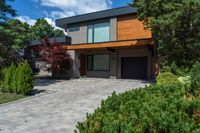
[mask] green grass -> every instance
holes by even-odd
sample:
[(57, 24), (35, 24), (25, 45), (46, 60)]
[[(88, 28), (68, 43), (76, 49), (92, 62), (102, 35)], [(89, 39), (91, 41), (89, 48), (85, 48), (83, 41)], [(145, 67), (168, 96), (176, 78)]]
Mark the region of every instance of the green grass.
[(20, 95), (5, 93), (0, 93), (0, 104), (7, 103), (13, 101), (15, 101), (26, 97), (28, 96)]

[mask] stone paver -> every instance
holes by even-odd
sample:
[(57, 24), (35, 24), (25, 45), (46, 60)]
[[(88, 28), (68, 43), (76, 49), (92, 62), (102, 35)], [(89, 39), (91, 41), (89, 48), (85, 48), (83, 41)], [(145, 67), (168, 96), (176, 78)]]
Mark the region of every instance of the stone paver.
[(24, 100), (5, 105), (0, 107), (0, 133), (73, 133), (76, 125), (77, 121), (81, 121), (85, 120), (86, 114), (88, 112), (93, 112), (100, 104), (102, 99), (106, 99), (114, 90), (118, 93), (123, 92), (127, 90), (145, 86), (146, 82), (131, 80), (109, 79), (86, 78), (81, 79), (73, 80), (37, 80), (34, 89), (45, 90), (45, 91), (37, 96)]

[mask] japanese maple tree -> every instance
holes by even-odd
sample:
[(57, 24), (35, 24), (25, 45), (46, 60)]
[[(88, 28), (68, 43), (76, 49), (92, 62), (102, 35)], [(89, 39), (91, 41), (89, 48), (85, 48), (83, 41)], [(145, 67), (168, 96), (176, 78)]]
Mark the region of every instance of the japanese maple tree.
[(67, 51), (63, 46), (63, 45), (57, 42), (50, 43), (48, 37), (46, 37), (41, 41), (43, 45), (37, 47), (35, 50), (37, 50), (38, 56), (38, 60), (42, 62), (44, 62), (45, 65), (44, 66), (43, 64), (41, 69), (48, 70), (50, 69), (52, 71), (52, 75), (53, 77), (58, 78), (62, 77), (62, 75), (66, 73), (70, 66), (70, 56), (67, 52)]

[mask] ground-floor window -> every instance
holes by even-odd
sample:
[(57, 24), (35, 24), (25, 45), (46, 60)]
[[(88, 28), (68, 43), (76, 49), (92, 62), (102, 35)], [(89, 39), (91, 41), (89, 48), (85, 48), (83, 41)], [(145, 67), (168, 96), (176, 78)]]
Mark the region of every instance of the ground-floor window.
[(90, 71), (109, 71), (109, 55), (88, 55), (87, 58), (87, 70)]

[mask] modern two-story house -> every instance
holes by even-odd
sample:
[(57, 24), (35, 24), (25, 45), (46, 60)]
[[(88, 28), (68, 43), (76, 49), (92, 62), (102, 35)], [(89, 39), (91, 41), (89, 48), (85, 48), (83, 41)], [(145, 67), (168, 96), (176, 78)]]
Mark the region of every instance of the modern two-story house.
[(154, 75), (155, 71), (154, 52), (154, 46), (152, 42), (152, 35), (150, 31), (144, 28), (143, 23), (136, 18), (137, 10), (132, 7), (127, 6), (127, 7), (116, 8), (92, 13), (75, 16), (56, 20), (56, 25), (66, 30), (66, 31), (71, 38), (71, 44), (64, 46), (71, 56), (73, 60), (71, 63), (71, 69), (67, 75), (71, 78), (78, 78), (82, 76), (92, 77), (109, 78), (136, 79), (151, 79)]

